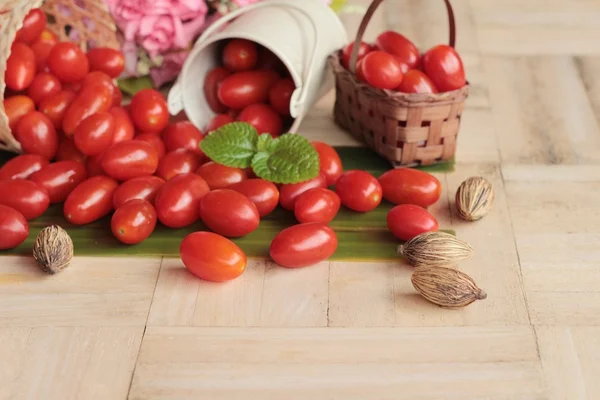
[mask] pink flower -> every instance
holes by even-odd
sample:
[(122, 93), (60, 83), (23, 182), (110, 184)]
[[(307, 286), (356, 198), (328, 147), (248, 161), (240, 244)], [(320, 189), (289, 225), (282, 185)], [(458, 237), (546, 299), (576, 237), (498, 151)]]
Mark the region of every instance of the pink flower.
[(155, 87), (159, 87), (165, 83), (176, 79), (181, 70), (185, 60), (190, 52), (186, 51), (181, 51), (179, 52), (172, 53), (165, 55), (161, 67), (154, 68), (150, 69), (150, 75)]

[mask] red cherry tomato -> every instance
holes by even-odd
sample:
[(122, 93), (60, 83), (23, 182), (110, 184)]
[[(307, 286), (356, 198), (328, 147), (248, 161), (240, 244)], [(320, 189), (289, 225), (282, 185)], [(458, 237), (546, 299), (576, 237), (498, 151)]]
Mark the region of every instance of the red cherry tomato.
[(377, 179), (367, 172), (358, 170), (354, 170), (346, 172), (342, 175), (336, 184), (336, 193), (340, 196), (342, 204), (352, 210), (360, 212), (367, 212), (373, 210), (381, 203), (382, 197), (382, 189)]
[(100, 84), (106, 86), (106, 87), (110, 93), (111, 101), (111, 106), (120, 106), (122, 98), (122, 94), (120, 90), (113, 82), (112, 78), (104, 72), (98, 71), (94, 71), (87, 74), (81, 82), (81, 88), (88, 86), (96, 84)]
[(249, 200), (253, 202), (259, 213), (260, 217), (263, 217), (271, 213), (277, 206), (279, 202), (279, 192), (276, 186), (271, 182), (260, 179), (248, 179), (229, 186), (228, 189), (238, 192), (246, 196)]
[(71, 137), (80, 123), (85, 119), (95, 113), (99, 113), (109, 111), (112, 103), (112, 95), (110, 91), (105, 85), (99, 84), (90, 84), (82, 88), (70, 105), (64, 115), (62, 126), (64, 132), (67, 137)]
[(426, 208), (438, 201), (441, 194), (441, 185), (438, 179), (426, 172), (407, 168), (389, 170), (378, 178), (383, 190), (383, 197), (388, 201), (395, 204), (414, 204)]
[(87, 55), (89, 62), (91, 71), (101, 71), (109, 75), (110, 77), (115, 78), (119, 76), (122, 72), (124, 70), (125, 62), (124, 56), (122, 52), (118, 50), (110, 48), (99, 47), (88, 50)]
[(114, 125), (113, 144), (128, 140), (134, 139), (135, 132), (133, 124), (126, 109), (120, 106), (111, 108), (109, 112), (113, 116)]
[(151, 133), (142, 134), (135, 136), (135, 140), (143, 141), (149, 143), (156, 151), (160, 161), (166, 153), (166, 147), (162, 139), (159, 135)]
[(0, 167), (0, 180), (28, 179), (33, 174), (40, 170), (50, 163), (45, 157), (35, 154), (25, 154), (12, 158)]
[(199, 176), (192, 173), (187, 173), (176, 176), (164, 184), (158, 193), (155, 202), (158, 218), (163, 225), (172, 228), (181, 228), (192, 224), (199, 219), (200, 201), (210, 190), (205, 181)]
[(418, 48), (408, 39), (399, 33), (392, 31), (387, 31), (382, 33), (377, 37), (376, 46), (378, 49), (391, 54), (402, 64), (407, 65), (406, 70), (413, 69), (418, 69), (420, 62), (420, 54)]
[(401, 84), (395, 90), (405, 93), (438, 93), (438, 91), (434, 84), (429, 78), (426, 74), (421, 71), (417, 70), (408, 70), (405, 74)]
[(390, 210), (387, 216), (387, 225), (393, 235), (401, 240), (407, 241), (425, 232), (433, 232), (439, 229), (437, 220), (426, 210), (418, 206), (410, 204), (403, 204), (397, 206)]
[(341, 201), (339, 196), (334, 192), (328, 189), (322, 188), (314, 188), (302, 193), (297, 199), (295, 203), (294, 211), (296, 219), (301, 223), (317, 222), (328, 223), (334, 219), (340, 209)]
[(101, 155), (87, 157), (85, 163), (86, 170), (87, 172), (88, 178), (98, 176), (104, 176), (106, 175), (102, 167), (102, 160), (103, 154), (99, 154)]
[(362, 59), (357, 62), (356, 75), (357, 79), (361, 82), (367, 82), (365, 76), (364, 77), (364, 72), (363, 59)]
[(43, 41), (37, 41), (31, 44), (31, 49), (35, 55), (36, 67), (36, 72), (49, 72), (49, 68), (47, 65), (47, 60), (55, 44), (56, 43), (52, 43)]
[(290, 75), (286, 67), (279, 57), (272, 52), (268, 49), (264, 47), (260, 46), (259, 51), (256, 69), (270, 70), (275, 71), (280, 74), (285, 76)]
[(30, 10), (28, 14), (24, 18), (22, 27), (18, 30), (16, 34), (15, 41), (30, 43), (37, 39), (44, 29), (45, 28), (47, 19), (45, 14), (40, 8), (35, 8)]
[(66, 161), (70, 160), (75, 161), (81, 163), (85, 163), (85, 156), (77, 148), (73, 140), (69, 139), (64, 139), (60, 144), (58, 150), (56, 154), (56, 161)]
[(335, 184), (343, 172), (342, 162), (336, 150), (328, 144), (317, 141), (313, 141), (312, 145), (318, 153), (320, 165), (320, 173), (326, 177), (327, 182), (327, 186), (331, 186)]
[(12, 46), (10, 55), (6, 63), (5, 83), (8, 88), (15, 91), (21, 91), (26, 89), (31, 83), (34, 78), (36, 70), (36, 65), (35, 54), (28, 45), (16, 41)]
[[(351, 55), (354, 47), (354, 41), (345, 47), (342, 52), (342, 65), (347, 69), (349, 69)], [(375, 47), (365, 42), (361, 42), (359, 48), (357, 61), (359, 61), (367, 54), (375, 50)]]
[(76, 44), (69, 42), (58, 42), (52, 49), (47, 60), (48, 65), (52, 73), (58, 77), (63, 82), (67, 83), (80, 81), (89, 73), (89, 63), (86, 55)]
[(0, 250), (5, 250), (15, 248), (25, 241), (29, 234), (29, 227), (27, 221), (21, 213), (11, 207), (0, 205)]
[(26, 180), (6, 180), (0, 182), (0, 204), (13, 208), (22, 214), (28, 220), (36, 218), (40, 216), (46, 211), (49, 206), (50, 202), (48, 194), (45, 189), (33, 182)]
[(116, 210), (111, 219), (111, 229), (114, 236), (123, 243), (132, 245), (143, 241), (150, 236), (156, 227), (157, 217), (155, 209), (147, 200), (135, 199), (129, 201)]
[(401, 84), (403, 77), (400, 63), (391, 54), (381, 51), (373, 51), (365, 56), (362, 60), (361, 67), (361, 73), (368, 84), (376, 88), (393, 90)]
[(45, 98), (40, 103), (38, 109), (41, 112), (50, 119), (55, 129), (61, 129), (63, 120), (67, 110), (75, 98), (75, 94), (72, 91), (64, 90)]
[(36, 105), (46, 98), (54, 95), (61, 91), (61, 85), (59, 80), (54, 75), (45, 72), (41, 72), (35, 76), (33, 80), (29, 86), (27, 91), (27, 95), (34, 101)]
[(115, 209), (117, 209), (129, 201), (135, 199), (142, 199), (154, 204), (158, 192), (165, 182), (163, 179), (155, 176), (144, 176), (129, 180), (120, 185), (113, 195), (113, 205)]
[(444, 92), (456, 90), (466, 85), (466, 81), (464, 67), (461, 59), (457, 52), (452, 47), (445, 45), (438, 45), (429, 50), (423, 57), (423, 64), (424, 70), (427, 75), (433, 82), (440, 92)]
[(253, 104), (248, 106), (242, 110), (238, 117), (238, 121), (241, 121), (249, 123), (255, 127), (259, 134), (268, 133), (275, 138), (279, 136), (282, 132), (282, 128), (283, 122), (281, 116), (271, 107), (265, 104)]
[(201, 164), (202, 159), (199, 155), (184, 149), (180, 149), (172, 152), (168, 153), (162, 158), (160, 160), (158, 167), (155, 174), (167, 181), (180, 174), (194, 173)]
[(64, 202), (69, 194), (82, 182), (87, 178), (87, 173), (84, 165), (75, 161), (61, 161), (45, 166), (39, 171), (33, 174), (29, 179), (37, 184), (48, 192), (51, 204)]
[(280, 114), (286, 116), (290, 116), (290, 103), (292, 95), (296, 88), (295, 84), (291, 78), (286, 78), (280, 80), (273, 85), (269, 92), (269, 101), (271, 106), (275, 110)]
[(206, 132), (208, 133), (218, 129), (219, 128), (227, 124), (235, 122), (235, 119), (231, 116), (227, 114), (218, 114), (210, 121), (206, 128)]
[(11, 97), (6, 98), (3, 102), (5, 113), (8, 119), (9, 126), (12, 132), (15, 130), (18, 123), (22, 117), (30, 112), (35, 110), (35, 105), (32, 99), (26, 96), (20, 95), (16, 95)]
[(231, 72), (224, 68), (219, 67), (210, 71), (206, 76), (203, 87), (204, 95), (209, 106), (215, 113), (223, 113), (227, 111), (227, 107), (221, 103), (218, 97), (218, 89), (222, 81), (226, 78), (231, 75)]
[(121, 181), (125, 181), (139, 177), (152, 175), (156, 171), (159, 161), (157, 152), (152, 145), (146, 142), (137, 140), (129, 140), (112, 145), (103, 155), (101, 164), (104, 171), (108, 176)]
[(148, 133), (153, 133), (162, 131), (167, 125), (169, 120), (169, 114), (167, 104), (163, 96), (157, 91), (153, 89), (143, 89), (135, 94), (132, 99), (129, 107), (129, 111), (135, 127), (139, 130)]
[(334, 254), (337, 248), (338, 242), (337, 237), (334, 231), (324, 223), (308, 223), (291, 226), (285, 229), (275, 236), (270, 246), (270, 255), (274, 262), (281, 266), (289, 268), (295, 268), (309, 266), (324, 261)]
[(211, 232), (196, 232), (187, 236), (182, 242), (180, 246), (180, 252), (181, 260), (189, 271), (196, 276), (204, 280), (215, 282), (222, 282), (231, 280), (240, 276), (245, 270), (247, 261), (246, 256), (242, 250), (235, 244), (227, 238)]
[(203, 153), (199, 146), (203, 136), (202, 132), (189, 121), (182, 121), (168, 125), (163, 134), (163, 140), (168, 152), (180, 149), (186, 149), (203, 156)]
[(255, 68), (258, 57), (258, 50), (256, 44), (251, 41), (243, 39), (233, 39), (227, 43), (223, 51), (222, 61), (225, 68), (233, 72), (247, 71)]
[(15, 138), (19, 141), (24, 152), (32, 154), (38, 154), (49, 160), (54, 158), (58, 148), (58, 136), (52, 122), (43, 114), (37, 111), (32, 111), (21, 118), (17, 126), (15, 133)]
[(79, 93), (79, 92), (82, 88), (83, 84), (83, 80), (81, 81), (66, 83), (63, 82), (62, 85), (63, 89), (66, 90), (72, 91), (74, 93)]
[(118, 186), (118, 182), (113, 179), (106, 176), (96, 176), (88, 179), (79, 184), (68, 196), (64, 204), (64, 215), (69, 222), (75, 225), (83, 225), (88, 224), (106, 216), (113, 211), (112, 197)]
[(222, 104), (233, 109), (242, 109), (250, 105), (257, 103), (267, 102), (270, 88), (280, 79), (278, 74), (271, 70), (258, 70), (252, 71), (238, 72), (224, 79), (219, 86), (218, 91), (218, 97)]
[(313, 179), (303, 182), (292, 184), (285, 184), (281, 185), (279, 189), (280, 193), (280, 203), (283, 208), (287, 210), (294, 210), (295, 202), (299, 195), (305, 192), (310, 189), (317, 188), (324, 188), (328, 185), (326, 179), (324, 175), (320, 174), (320, 175)]
[(234, 184), (247, 179), (246, 172), (242, 169), (225, 166), (211, 161), (202, 165), (197, 169), (196, 174), (200, 175), (207, 183), (211, 190), (226, 188)]
[(78, 149), (84, 154), (90, 156), (95, 156), (101, 154), (110, 147), (113, 142), (114, 134), (114, 120), (111, 114), (107, 112), (100, 112), (91, 115), (83, 120), (78, 126), (74, 134), (74, 142)]
[(205, 224), (213, 231), (221, 235), (228, 237), (239, 237), (244, 236), (254, 231), (258, 226), (260, 221), (260, 217), (256, 206), (247, 197), (240, 193), (229, 189), (218, 189), (208, 193), (200, 200), (200, 217)]

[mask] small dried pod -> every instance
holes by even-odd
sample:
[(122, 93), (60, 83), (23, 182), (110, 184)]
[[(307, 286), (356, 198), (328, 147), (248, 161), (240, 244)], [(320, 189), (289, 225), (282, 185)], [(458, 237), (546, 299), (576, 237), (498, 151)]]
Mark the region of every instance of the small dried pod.
[(486, 179), (482, 177), (471, 177), (462, 183), (456, 192), (455, 201), (456, 208), (461, 218), (470, 221), (476, 221), (488, 214), (492, 207), (495, 195), (492, 184)]
[(41, 230), (36, 239), (33, 249), (33, 256), (37, 264), (41, 270), (49, 274), (54, 274), (69, 266), (73, 256), (73, 243), (71, 238), (64, 229), (57, 225), (52, 225)]
[(398, 254), (404, 257), (412, 265), (416, 267), (423, 266), (449, 266), (454, 265), (463, 260), (470, 258), (474, 254), (474, 249), (467, 243), (450, 234), (442, 232), (427, 232), (415, 237), (397, 248)]
[(464, 307), (472, 303), (477, 300), (482, 300), (487, 298), (487, 294), (477, 286), (473, 279), (458, 270), (441, 267), (424, 266), (416, 268), (411, 278), (412, 283), (416, 290), (427, 300), (444, 308), (456, 309)]

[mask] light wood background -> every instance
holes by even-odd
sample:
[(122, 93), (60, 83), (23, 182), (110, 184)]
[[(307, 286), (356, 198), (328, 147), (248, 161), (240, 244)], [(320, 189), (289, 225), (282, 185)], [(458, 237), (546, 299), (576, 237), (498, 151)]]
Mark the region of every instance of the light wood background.
[[(442, 226), (452, 228), (477, 249), (476, 257), (460, 266), (488, 292), (489, 298), (460, 311), (441, 310), (416, 296), (410, 282), (411, 268), (401, 263), (359, 263), (325, 262), (310, 268), (287, 271), (267, 261), (252, 261), (243, 277), (226, 285), (203, 282), (189, 275), (178, 260), (76, 258), (70, 268), (55, 277), (42, 277), (29, 258), (0, 257), (0, 399), (227, 399), (311, 399), (320, 400), (383, 399), (600, 400), (600, 0), (455, 0), (460, 48), (473, 88), (461, 130), (456, 172), (440, 176), (445, 194), (433, 211)], [(387, 0), (372, 22), (367, 39), (386, 28), (400, 30), (425, 48), (447, 38), (443, 3), (438, 0)], [(494, 211), (479, 223), (466, 223), (457, 218), (450, 200), (461, 181), (473, 175), (483, 175), (493, 182), (497, 196)], [(358, 144), (331, 122), (332, 93), (317, 105), (301, 130), (306, 136), (336, 144)], [(353, 8), (342, 16), (350, 32), (354, 33), (367, 0), (352, 0)]]

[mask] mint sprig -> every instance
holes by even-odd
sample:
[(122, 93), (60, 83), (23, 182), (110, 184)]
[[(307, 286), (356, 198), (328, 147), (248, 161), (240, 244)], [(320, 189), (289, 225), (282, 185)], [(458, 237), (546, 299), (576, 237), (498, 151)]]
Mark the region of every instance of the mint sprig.
[(204, 153), (215, 162), (228, 166), (240, 168), (251, 167), (256, 175), (261, 178), (272, 182), (285, 184), (301, 182), (315, 178), (319, 173), (319, 155), (307, 139), (299, 135), (291, 134), (286, 134), (274, 139), (268, 134), (259, 134), (249, 123), (238, 122), (225, 125), (207, 136), (201, 142), (200, 146)]

